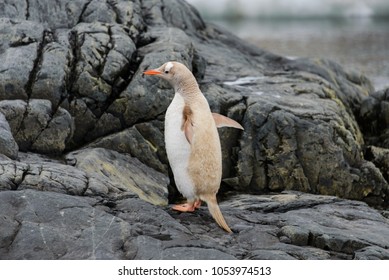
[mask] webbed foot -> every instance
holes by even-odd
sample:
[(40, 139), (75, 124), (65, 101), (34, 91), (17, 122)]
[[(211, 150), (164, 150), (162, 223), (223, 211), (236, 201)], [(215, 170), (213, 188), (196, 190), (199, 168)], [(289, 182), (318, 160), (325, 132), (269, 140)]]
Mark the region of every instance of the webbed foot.
[(172, 207), (172, 209), (177, 211), (184, 212), (193, 212), (197, 209), (200, 208), (201, 204), (201, 200), (199, 199), (193, 202), (190, 202), (182, 204), (177, 204)]

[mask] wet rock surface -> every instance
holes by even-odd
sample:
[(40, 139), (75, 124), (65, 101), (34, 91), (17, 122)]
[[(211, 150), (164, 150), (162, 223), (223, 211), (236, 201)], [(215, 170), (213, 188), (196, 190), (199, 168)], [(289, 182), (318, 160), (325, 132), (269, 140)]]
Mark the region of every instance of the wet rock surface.
[[(4, 3), (0, 13), (0, 229), (0, 255), (2, 259), (251, 259), (389, 259), (387, 207), (389, 203), (387, 126), (388, 122), (388, 91), (375, 92), (368, 80), (357, 73), (346, 73), (341, 66), (328, 60), (306, 59), (288, 59), (251, 46), (224, 30), (203, 22), (197, 11), (183, 1), (80, 0), (76, 1), (18, 1)], [(174, 92), (165, 82), (141, 75), (144, 69), (158, 66), (168, 60), (177, 60), (186, 64), (194, 73), (213, 110), (239, 121), (245, 128), (244, 132), (226, 128), (219, 130), (223, 149), (223, 181), (220, 195), (222, 211), (235, 234), (228, 235), (218, 228), (204, 206), (194, 214), (172, 212), (167, 205), (178, 198), (164, 149), (163, 134), (164, 114)]]
[(2, 233), (0, 250), (2, 259), (179, 259), (385, 259), (389, 257), (388, 246), (389, 222), (380, 213), (361, 202), (340, 199), (336, 197), (315, 195), (294, 192), (263, 196), (235, 194), (230, 196), (229, 200), (221, 203), (222, 210), (234, 233), (226, 235), (213, 221), (205, 206), (194, 213), (176, 213), (166, 207), (156, 206), (129, 195), (108, 202), (94, 197), (83, 197), (29, 189), (18, 191), (0, 191), (1, 227), (5, 229)]

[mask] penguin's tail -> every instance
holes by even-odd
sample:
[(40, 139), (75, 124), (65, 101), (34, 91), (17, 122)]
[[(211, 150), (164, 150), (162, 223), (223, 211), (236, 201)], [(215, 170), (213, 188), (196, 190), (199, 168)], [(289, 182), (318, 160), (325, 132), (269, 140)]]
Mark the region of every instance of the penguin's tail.
[(209, 211), (214, 219), (221, 228), (222, 228), (229, 233), (232, 233), (231, 229), (230, 229), (225, 220), (222, 214), (218, 205), (217, 200), (215, 195), (211, 196), (208, 196), (203, 198), (203, 199), (207, 204)]

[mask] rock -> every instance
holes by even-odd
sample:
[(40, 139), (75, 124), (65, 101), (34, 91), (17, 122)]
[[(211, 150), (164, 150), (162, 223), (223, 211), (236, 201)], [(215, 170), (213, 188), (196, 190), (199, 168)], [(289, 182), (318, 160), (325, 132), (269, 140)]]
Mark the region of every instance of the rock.
[[(335, 194), (339, 196), (355, 199), (364, 199), (370, 196), (376, 197), (379, 205), (384, 201), (388, 190), (387, 183), (382, 176), (381, 172), (373, 165), (369, 165), (363, 158), (363, 139), (356, 122), (346, 109), (338, 105), (337, 97), (332, 97), (327, 89), (328, 85), (322, 84), (322, 89), (311, 89), (309, 94), (298, 93), (293, 80), (296, 75), (306, 75), (294, 73), (289, 74), (285, 73), (284, 77), (270, 77), (273, 82), (260, 82), (269, 79), (263, 76), (251, 79), (249, 85), (244, 81), (227, 82), (227, 86), (242, 91), (248, 91), (245, 101), (247, 107), (243, 121), (245, 129), (239, 144), (241, 148), (238, 154), (236, 181), (231, 184), (236, 189), (247, 188), (257, 192), (262, 192), (268, 189), (275, 191), (289, 189), (322, 194)], [(373, 189), (366, 182), (374, 184)], [(318, 85), (321, 77), (316, 77)], [(285, 84), (289, 84), (290, 89), (285, 88)], [(274, 87), (284, 87), (283, 91)]]
[(136, 253), (130, 251), (130, 255), (127, 256), (131, 259), (142, 259), (146, 260), (155, 259), (180, 260), (187, 259), (194, 260), (203, 259), (210, 260), (231, 259), (235, 259), (233, 256), (211, 248), (189, 247), (178, 247), (164, 248), (163, 244), (160, 240), (153, 238), (145, 236), (138, 236), (131, 244), (132, 248), (138, 248)]
[(356, 115), (366, 142), (364, 151), (366, 160), (371, 161), (380, 171), (386, 182), (389, 182), (389, 143), (388, 139), (389, 135), (389, 131), (388, 127), (389, 123), (389, 89), (379, 91), (375, 92), (363, 100), (360, 106), (360, 110)]
[(41, 50), (42, 52), (40, 60), (40, 68), (35, 77), (36, 81), (31, 86), (30, 99), (44, 99), (49, 100), (54, 108), (58, 108), (64, 100), (66, 100), (67, 95), (65, 90), (66, 86), (68, 73), (71, 71), (68, 64), (68, 59), (69, 53), (68, 46), (56, 42), (52, 42), (54, 34), (50, 33), (47, 33), (47, 41)]
[[(0, 207), (1, 212), (0, 258), (31, 259), (185, 259), (202, 258), (217, 259), (383, 259), (387, 258), (389, 186), (387, 156), (388, 90), (375, 92), (369, 80), (357, 73), (346, 73), (340, 65), (324, 59), (287, 59), (249, 45), (221, 28), (204, 22), (196, 10), (184, 1), (67, 0), (55, 1), (17, 0), (3, 3), (0, 13)], [(220, 193), (222, 211), (235, 233), (227, 236), (217, 226), (204, 206), (195, 213), (175, 213), (164, 206), (179, 199), (164, 149), (163, 124), (165, 111), (173, 96), (173, 90), (165, 81), (143, 76), (144, 69), (158, 66), (168, 60), (179, 60), (192, 70), (213, 110), (239, 121), (246, 128), (243, 132), (227, 128), (220, 129), (223, 154), (223, 181)], [(381, 214), (364, 203), (383, 209)]]
[(7, 228), (6, 232), (2, 231), (0, 253), (2, 259), (112, 259), (124, 257), (120, 249), (132, 227), (120, 219), (92, 207), (85, 198), (63, 195), (55, 193), (27, 190), (23, 191), (0, 191), (0, 206), (3, 217), (0, 222), (2, 228)]
[(1, 174), (0, 179), (0, 190), (17, 190), (30, 189), (55, 192), (72, 195), (82, 196), (97, 197), (101, 199), (113, 199), (117, 197), (128, 196), (136, 196), (156, 205), (165, 205), (168, 203), (167, 198), (167, 186), (169, 182), (168, 178), (164, 175), (148, 167), (141, 163), (135, 158), (117, 153), (113, 151), (98, 148), (81, 150), (67, 155), (66, 160), (70, 165), (67, 165), (60, 161), (55, 161), (37, 156), (26, 154), (20, 154), (22, 162), (9, 159), (0, 159)]
[(21, 151), (26, 151), (30, 150), (45, 154), (60, 154), (65, 150), (66, 144), (71, 137), (74, 129), (71, 115), (65, 109), (61, 108), (53, 109), (50, 101), (46, 100), (40, 100), (32, 99), (27, 103), (20, 100), (10, 100), (0, 101), (0, 112), (3, 112), (10, 124), (12, 132)]
[(17, 157), (18, 153), (18, 146), (14, 139), (9, 125), (6, 119), (2, 113), (0, 111), (0, 154), (2, 154), (10, 158), (14, 159)]
[[(220, 203), (223, 213), (233, 230), (234, 234), (226, 234), (213, 221), (205, 206), (195, 213), (177, 213), (146, 202), (136, 197), (118, 197), (109, 203), (95, 198), (84, 196), (71, 196), (54, 192), (30, 190), (0, 191), (0, 210), (3, 217), (0, 221), (0, 227), (6, 229), (0, 232), (0, 259), (355, 259), (387, 259), (389, 252), (388, 247), (389, 221), (364, 203), (323, 196), (292, 192), (273, 195), (231, 195), (229, 200)], [(285, 233), (290, 241), (285, 243)], [(374, 227), (374, 231), (365, 229)]]
[(88, 178), (85, 173), (71, 166), (65, 165), (57, 161), (47, 161), (39, 156), (32, 158), (28, 156), (23, 158), (23, 162), (7, 159), (2, 159), (0, 162), (1, 171), (0, 182), (0, 190), (17, 190), (30, 189), (42, 191), (47, 191), (73, 195), (78, 195), (82, 196), (88, 188)]
[(88, 147), (98, 147), (112, 149), (121, 153), (128, 153), (137, 158), (142, 160), (143, 163), (148, 165), (156, 170), (168, 174), (168, 169), (166, 160), (162, 163), (161, 159), (166, 159), (166, 153), (164, 146), (162, 130), (163, 130), (163, 123), (160, 121), (150, 121), (152, 122), (139, 123), (130, 128), (124, 130), (101, 138), (89, 144)]
[[(1, 38), (3, 46), (15, 46), (6, 49), (8, 58), (20, 49), (31, 54), (24, 56), (29, 66), (14, 76), (21, 78), (11, 82), (4, 78), (2, 83), (17, 90), (16, 98), (22, 99), (34, 110), (37, 98), (49, 100), (54, 108), (51, 113), (60, 112), (66, 118), (65, 129), (60, 125), (55, 131), (45, 130), (40, 134), (39, 130), (50, 121), (49, 116), (43, 116), (41, 124), (31, 131), (21, 130), (14, 136), (21, 150), (43, 153), (58, 153), (75, 150), (81, 146), (102, 147), (113, 150), (118, 149), (117, 141), (128, 141), (128, 137), (138, 139), (119, 152), (129, 152), (142, 162), (168, 175), (167, 160), (163, 145), (163, 127), (160, 121), (172, 97), (172, 90), (165, 82), (142, 76), (142, 71), (148, 67), (160, 65), (167, 60), (177, 60), (186, 64), (200, 81), (202, 89), (210, 101), (212, 110), (228, 115), (243, 123), (245, 133), (225, 129), (220, 132), (223, 140), (224, 181), (230, 189), (253, 192), (279, 191), (291, 189), (313, 193), (334, 195), (366, 201), (374, 205), (387, 205), (388, 184), (379, 168), (364, 159), (364, 140), (357, 121), (361, 105), (373, 90), (369, 81), (361, 76), (344, 72), (340, 66), (330, 61), (302, 59), (289, 60), (257, 49), (212, 25), (206, 25), (196, 11), (185, 3), (150, 1), (143, 3), (134, 2), (128, 6), (122, 1), (63, 2), (69, 13), (54, 9), (55, 4), (43, 2), (41, 11), (30, 5), (28, 19), (17, 13), (18, 21), (3, 20), (1, 24), (12, 36), (6, 35)], [(64, 131), (59, 147), (54, 147), (50, 135)], [(36, 22), (36, 29), (29, 31), (26, 25), (30, 19), (49, 23), (45, 27)], [(153, 135), (139, 135), (140, 130), (154, 131)], [(9, 69), (20, 67), (10, 61)], [(134, 147), (144, 147), (145, 152), (140, 152)], [(41, 141), (35, 141), (36, 136), (42, 134)], [(42, 14), (44, 10), (50, 11), (52, 15)], [(47, 107), (42, 111), (50, 115)], [(50, 19), (57, 16), (57, 22)], [(4, 89), (4, 94), (12, 92)], [(50, 139), (49, 144), (42, 139)]]
[(288, 238), (288, 243), (294, 244), (299, 246), (303, 246), (308, 245), (309, 233), (308, 231), (301, 230), (301, 228), (294, 226), (284, 226), (281, 230), (281, 234), (286, 237)]
[(31, 85), (35, 79), (37, 58), (39, 55), (39, 49), (43, 40), (44, 29), (42, 24), (35, 22), (23, 21), (16, 24), (12, 19), (14, 17), (7, 18), (4, 16), (0, 20), (0, 61), (2, 62), (0, 68), (0, 100), (15, 99), (28, 99), (31, 94)]
[(389, 181), (389, 149), (385, 148), (378, 147), (372, 146), (368, 146), (366, 149), (366, 158), (374, 163), (374, 165), (378, 167), (381, 171), (382, 174), (387, 181)]
[(132, 28), (130, 29), (133, 33), (138, 32), (143, 28), (142, 23), (142, 19), (140, 16), (140, 4), (136, 1), (128, 3), (128, 1), (122, 0), (107, 1), (89, 0), (65, 0), (58, 3), (49, 0), (37, 1), (33, 1), (28, 3), (17, 0), (12, 3), (4, 3), (3, 8), (0, 12), (1, 17), (6, 17), (19, 20), (28, 20), (32, 22), (43, 22), (47, 24), (49, 28), (55, 29), (70, 28), (81, 22), (93, 22), (97, 21), (104, 22), (119, 22)]
[(77, 169), (84, 171), (93, 183), (89, 183), (89, 187), (85, 195), (103, 192), (107, 194), (114, 189), (116, 193), (125, 192), (130, 192), (136, 194), (142, 199), (156, 205), (167, 205), (167, 186), (169, 182), (168, 178), (164, 175), (140, 163), (138, 159), (115, 152), (100, 148), (94, 149), (86, 149), (73, 152), (67, 155), (66, 160), (74, 164)]
[(389, 123), (389, 89), (386, 89), (376, 92), (364, 99), (360, 106), (360, 110), (357, 115), (362, 130), (366, 139), (367, 145), (371, 145), (389, 149), (389, 131), (388, 127)]
[(376, 246), (370, 246), (359, 250), (355, 253), (355, 259), (362, 260), (388, 260), (389, 258), (389, 251)]

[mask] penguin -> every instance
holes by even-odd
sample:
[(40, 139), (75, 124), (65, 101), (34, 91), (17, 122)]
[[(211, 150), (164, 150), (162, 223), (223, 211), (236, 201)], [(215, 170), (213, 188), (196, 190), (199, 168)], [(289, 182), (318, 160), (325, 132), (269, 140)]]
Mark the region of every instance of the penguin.
[(232, 232), (225, 220), (218, 205), (216, 195), (220, 186), (222, 174), (222, 161), (221, 146), (217, 127), (231, 127), (243, 130), (242, 126), (237, 122), (225, 116), (216, 113), (212, 113), (208, 103), (191, 71), (184, 64), (170, 60), (158, 68), (144, 71), (144, 75), (153, 75), (168, 81), (175, 91), (174, 97), (165, 114), (165, 130), (164, 135), (167, 155), (177, 188), (182, 195), (187, 199), (187, 203), (172, 206), (174, 210), (185, 212), (192, 212), (201, 205), (201, 201), (206, 202), (210, 213), (219, 226), (228, 232)]

